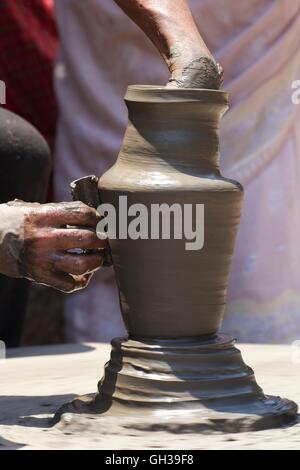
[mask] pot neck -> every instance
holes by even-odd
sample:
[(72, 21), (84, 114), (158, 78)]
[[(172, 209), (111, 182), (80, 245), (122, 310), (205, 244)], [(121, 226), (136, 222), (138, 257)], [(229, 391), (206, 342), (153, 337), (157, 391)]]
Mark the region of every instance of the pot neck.
[(149, 87), (133, 86), (128, 88), (125, 99), (129, 114), (129, 121), (119, 158), (127, 163), (143, 165), (144, 168), (160, 165), (166, 165), (183, 169), (187, 168), (199, 174), (214, 173), (219, 173), (219, 124), (222, 116), (228, 107), (228, 97), (226, 93), (213, 90), (187, 89), (170, 89), (159, 87)]

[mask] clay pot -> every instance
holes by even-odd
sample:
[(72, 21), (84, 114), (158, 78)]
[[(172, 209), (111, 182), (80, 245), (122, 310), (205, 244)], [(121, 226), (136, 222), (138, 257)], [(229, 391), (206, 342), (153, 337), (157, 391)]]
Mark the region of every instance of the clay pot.
[(256, 382), (253, 370), (243, 362), (240, 351), (234, 346), (234, 338), (218, 334), (224, 311), (228, 278), (241, 211), (243, 190), (239, 183), (222, 177), (219, 170), (219, 121), (228, 106), (228, 95), (220, 91), (196, 89), (170, 89), (146, 86), (129, 86), (125, 99), (129, 114), (129, 122), (117, 163), (99, 180), (101, 203), (111, 204), (124, 216), (119, 203), (121, 197), (127, 196), (127, 208), (135, 204), (143, 204), (150, 215), (153, 204), (180, 205), (204, 205), (204, 244), (201, 250), (187, 250), (185, 239), (146, 239), (133, 239), (120, 236), (121, 224), (117, 225), (117, 238), (109, 240), (119, 289), (122, 312), (130, 337), (113, 339), (111, 357), (105, 368), (104, 378), (99, 382), (97, 395), (80, 398), (59, 410), (55, 419), (59, 420), (64, 412), (99, 414), (99, 430), (106, 420), (110, 428), (117, 426), (147, 430), (159, 429), (185, 431), (200, 431), (209, 428), (228, 431), (236, 431), (269, 427), (293, 420), (297, 410), (297, 404), (277, 397), (266, 396)]
[(186, 250), (186, 239), (111, 240), (111, 244), (114, 266), (120, 291), (121, 308), (130, 337), (136, 338), (160, 337), (165, 338), (191, 337), (214, 334), (219, 329), (225, 306), (228, 277), (241, 210), (243, 190), (240, 184), (221, 176), (219, 168), (219, 140), (218, 135), (220, 118), (228, 107), (228, 94), (220, 91), (195, 89), (170, 90), (162, 87), (130, 86), (125, 97), (129, 115), (129, 122), (117, 163), (99, 181), (101, 200), (119, 206), (119, 196), (127, 196), (128, 206), (137, 203), (145, 204), (150, 215), (152, 204), (179, 204), (184, 216), (184, 205), (189, 203), (195, 210), (196, 204), (204, 204), (204, 248), (196, 250)]

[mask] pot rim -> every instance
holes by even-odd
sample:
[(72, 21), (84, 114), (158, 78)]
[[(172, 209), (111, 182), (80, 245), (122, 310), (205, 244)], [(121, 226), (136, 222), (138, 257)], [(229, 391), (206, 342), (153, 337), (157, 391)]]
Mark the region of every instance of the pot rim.
[(218, 104), (228, 106), (228, 100), (229, 96), (228, 93), (222, 90), (207, 89), (201, 88), (168, 88), (164, 86), (156, 85), (142, 85), (137, 84), (133, 85), (129, 85), (125, 97), (125, 101), (158, 103), (169, 102), (200, 102), (210, 104)]

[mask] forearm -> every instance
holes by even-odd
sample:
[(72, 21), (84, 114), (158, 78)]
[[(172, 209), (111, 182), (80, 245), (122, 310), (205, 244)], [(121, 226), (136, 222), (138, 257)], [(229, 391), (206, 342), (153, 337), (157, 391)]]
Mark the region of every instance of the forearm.
[[(222, 80), (222, 74), (201, 36), (194, 21), (190, 10), (186, 0), (114, 0), (123, 10), (147, 35), (157, 48), (164, 59), (169, 69), (171, 77), (171, 81), (177, 82), (178, 86), (188, 86), (212, 88), (219, 88)], [(196, 72), (200, 65), (203, 73)]]

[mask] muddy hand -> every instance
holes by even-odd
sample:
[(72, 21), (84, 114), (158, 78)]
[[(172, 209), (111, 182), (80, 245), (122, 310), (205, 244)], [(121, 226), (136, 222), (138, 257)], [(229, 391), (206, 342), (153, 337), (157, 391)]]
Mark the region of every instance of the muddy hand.
[(170, 77), (167, 87), (200, 88), (219, 89), (222, 83), (223, 72), (221, 67), (214, 59), (201, 36), (194, 21), (190, 10), (186, 0), (114, 0), (124, 11), (147, 35), (158, 49), (165, 61), (170, 71)]
[(50, 286), (65, 292), (72, 292), (86, 287), (92, 275), (103, 263), (103, 250), (107, 245), (107, 240), (99, 239), (96, 234), (96, 226), (100, 219), (96, 211), (80, 202), (49, 204), (40, 205), (21, 201), (15, 201), (0, 205), (0, 272), (11, 277), (24, 277), (33, 281)]

